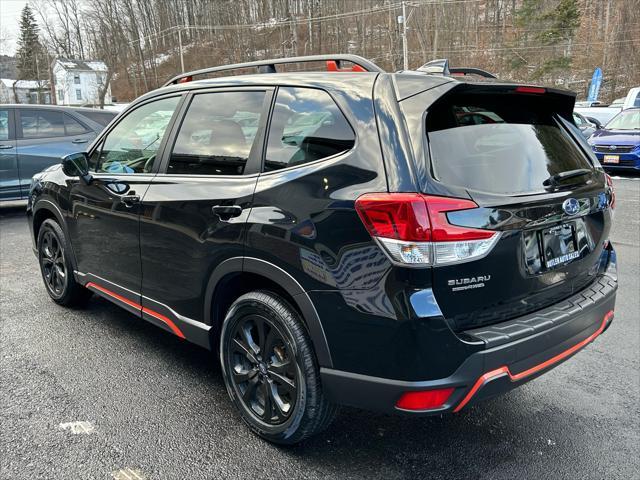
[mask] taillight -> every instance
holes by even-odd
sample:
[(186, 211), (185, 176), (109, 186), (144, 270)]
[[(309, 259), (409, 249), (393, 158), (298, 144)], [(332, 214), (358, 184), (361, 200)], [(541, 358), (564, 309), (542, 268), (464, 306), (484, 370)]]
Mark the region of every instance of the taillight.
[(482, 258), (492, 249), (499, 237), (499, 232), (453, 225), (448, 222), (447, 212), (478, 208), (477, 204), (471, 200), (454, 198), (430, 196), (414, 193), (373, 193), (363, 195), (356, 200), (356, 210), (371, 236), (376, 239), (393, 261), (400, 264), (418, 266), (435, 266), (466, 262)]
[(453, 392), (455, 388), (446, 388), (444, 389), (440, 389), (420, 391), (413, 391), (404, 393), (396, 403), (396, 407), (405, 410), (415, 410), (415, 411), (435, 409), (443, 406), (447, 401)]
[(610, 175), (605, 173), (606, 182), (609, 190), (610, 200), (610, 207), (613, 211), (615, 209), (615, 205), (616, 199), (613, 181)]

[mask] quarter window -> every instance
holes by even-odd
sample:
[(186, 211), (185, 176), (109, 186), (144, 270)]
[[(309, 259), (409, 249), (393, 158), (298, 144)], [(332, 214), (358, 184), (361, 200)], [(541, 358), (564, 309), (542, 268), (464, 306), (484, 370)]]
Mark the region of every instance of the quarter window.
[(50, 110), (22, 109), (20, 113), (22, 132), (22, 137), (26, 139), (55, 137), (64, 136), (65, 130), (62, 111)]
[(314, 89), (285, 87), (279, 89), (269, 134), (264, 170), (269, 171), (300, 165), (334, 155), (351, 149), (355, 142), (355, 134), (342, 113), (328, 93)]
[(172, 151), (167, 173), (172, 174), (217, 175), (243, 175), (258, 128), (263, 108), (265, 91), (246, 91), (244, 92), (218, 92), (195, 95), (184, 118)]
[(69, 115), (65, 114), (64, 115), (65, 131), (67, 136), (78, 135), (83, 134), (88, 132), (89, 130)]
[(157, 151), (161, 143), (168, 125), (181, 97), (170, 97), (145, 104), (128, 113), (109, 133), (90, 159), (90, 168), (97, 172), (125, 174), (140, 173), (147, 173), (151, 171)]

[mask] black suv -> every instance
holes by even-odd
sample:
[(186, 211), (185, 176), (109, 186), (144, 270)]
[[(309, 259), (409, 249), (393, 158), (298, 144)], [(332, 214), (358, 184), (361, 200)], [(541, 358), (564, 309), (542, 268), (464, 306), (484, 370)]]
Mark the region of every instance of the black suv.
[[(387, 73), (362, 57), (335, 55), (252, 62), (185, 73), (136, 101), (96, 139), (86, 153), (72, 155), (33, 179), (28, 207), (34, 243), (47, 292), (60, 305), (75, 305), (95, 293), (175, 335), (218, 353), (228, 393), (246, 423), (263, 438), (283, 444), (295, 443), (327, 427), (339, 404), (411, 415), (455, 412), (519, 385), (570, 357), (604, 331), (612, 321), (617, 285), (615, 251), (608, 240), (614, 201), (613, 187), (572, 121), (574, 94), (567, 91), (470, 79), (475, 70), (426, 67), (415, 72)], [(322, 62), (326, 72), (275, 72), (284, 63)], [(193, 76), (243, 68), (259, 68), (256, 74), (193, 81)]]

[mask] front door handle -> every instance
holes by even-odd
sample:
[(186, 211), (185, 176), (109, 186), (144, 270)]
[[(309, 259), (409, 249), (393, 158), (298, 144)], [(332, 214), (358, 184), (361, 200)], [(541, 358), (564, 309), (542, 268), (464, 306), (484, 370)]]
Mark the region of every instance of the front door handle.
[(120, 197), (120, 201), (125, 204), (126, 207), (131, 207), (135, 204), (139, 203), (140, 201), (140, 196), (138, 195), (133, 191), (126, 195)]
[(87, 139), (83, 139), (79, 138), (81, 139), (76, 139), (72, 140), (72, 143), (75, 144), (83, 144), (88, 142), (88, 140)]
[(14, 148), (13, 145), (0, 145), (0, 149), (10, 149)]
[(220, 205), (212, 206), (212, 212), (220, 218), (221, 220), (226, 221), (234, 217), (240, 216), (242, 212), (242, 207), (235, 205), (224, 206)]

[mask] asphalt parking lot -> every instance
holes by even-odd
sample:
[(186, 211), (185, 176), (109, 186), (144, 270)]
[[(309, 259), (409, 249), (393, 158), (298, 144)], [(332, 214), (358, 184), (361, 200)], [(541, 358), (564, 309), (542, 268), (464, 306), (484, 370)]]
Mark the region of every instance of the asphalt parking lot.
[(248, 432), (228, 400), (221, 376), (210, 354), (140, 320), (104, 300), (95, 297), (83, 310), (68, 310), (57, 306), (47, 297), (31, 247), (23, 205), (0, 207), (0, 479), (98, 479), (321, 478), (422, 478), (625, 479), (638, 478), (640, 431), (640, 178), (615, 178), (618, 205), (612, 239), (618, 252), (620, 281), (615, 321), (608, 331), (574, 358), (519, 389), (455, 415), (417, 419), (386, 416), (344, 408), (328, 431), (294, 448), (280, 448), (267, 444)]

